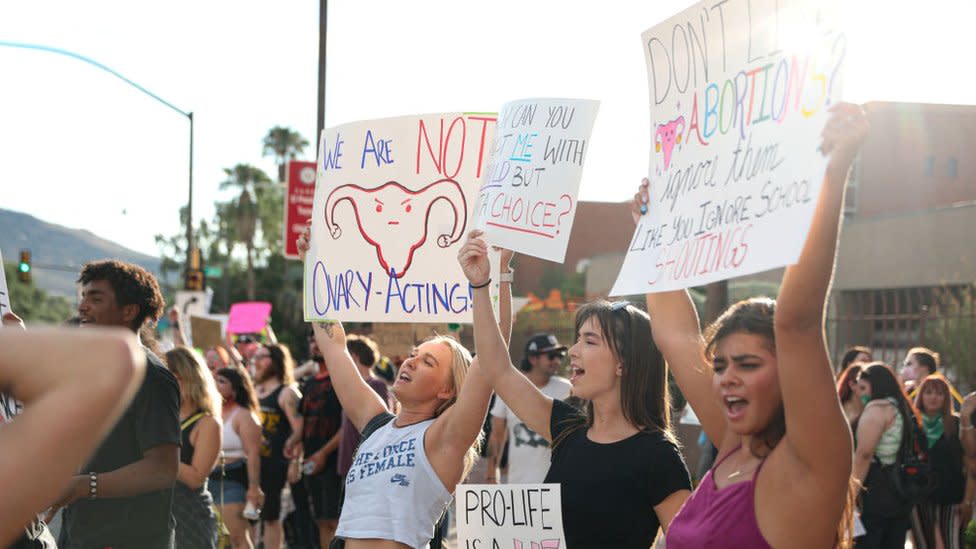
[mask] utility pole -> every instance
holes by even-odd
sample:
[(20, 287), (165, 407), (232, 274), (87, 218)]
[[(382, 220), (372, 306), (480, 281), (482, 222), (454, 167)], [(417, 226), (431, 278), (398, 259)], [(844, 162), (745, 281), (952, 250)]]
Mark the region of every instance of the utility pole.
[(320, 0), (319, 43), (318, 78), (317, 109), (316, 156), (319, 149), (319, 141), (324, 128), (325, 116), (325, 99), (327, 44), (327, 30), (328, 0)]

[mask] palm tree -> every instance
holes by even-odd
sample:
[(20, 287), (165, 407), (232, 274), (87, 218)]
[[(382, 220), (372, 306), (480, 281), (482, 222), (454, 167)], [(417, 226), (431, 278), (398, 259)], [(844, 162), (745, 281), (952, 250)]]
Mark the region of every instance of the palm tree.
[(220, 183), (220, 189), (235, 187), (241, 188), (241, 193), (237, 201), (235, 210), (237, 241), (241, 242), (246, 246), (247, 274), (247, 295), (249, 300), (255, 300), (254, 265), (253, 261), (254, 241), (258, 216), (257, 211), (257, 203), (251, 192), (258, 194), (262, 193), (262, 186), (271, 183), (270, 179), (261, 169), (248, 164), (238, 164), (232, 168), (224, 168), (227, 179)]
[(273, 155), (278, 165), (278, 181), (285, 182), (285, 168), (288, 160), (294, 160), (298, 154), (302, 154), (303, 149), (310, 144), (300, 133), (292, 131), (289, 127), (274, 126), (265, 137), (263, 143), (263, 156)]

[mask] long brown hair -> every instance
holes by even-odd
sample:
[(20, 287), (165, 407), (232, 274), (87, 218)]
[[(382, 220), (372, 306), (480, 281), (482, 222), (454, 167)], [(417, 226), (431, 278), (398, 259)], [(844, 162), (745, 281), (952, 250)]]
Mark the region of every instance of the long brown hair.
[(916, 392), (914, 403), (916, 409), (923, 414), (925, 413), (922, 397), (924, 391), (929, 387), (937, 387), (944, 397), (941, 415), (945, 432), (954, 435), (954, 427), (955, 423), (952, 419), (955, 415), (953, 407), (953, 402), (948, 383), (942, 375), (938, 374), (931, 374), (923, 379)]
[[(759, 297), (740, 301), (730, 307), (705, 330), (706, 345), (706, 355), (709, 361), (713, 360), (716, 347), (721, 340), (730, 335), (737, 333), (743, 333), (761, 336), (767, 341), (769, 351), (775, 355), (775, 340), (774, 317), (776, 302), (768, 297)], [(771, 422), (759, 433), (754, 436), (749, 451), (757, 457), (764, 457), (769, 454), (785, 434), (786, 429), (784, 408), (781, 403)]]
[(871, 394), (870, 401), (888, 398), (893, 398), (896, 402), (896, 407), (903, 418), (903, 431), (902, 444), (907, 444), (909, 439), (911, 426), (909, 422), (914, 421), (917, 427), (921, 428), (922, 424), (921, 416), (899, 382), (894, 370), (886, 364), (880, 361), (865, 364), (857, 380), (865, 380), (871, 385)]
[[(775, 300), (763, 296), (740, 301), (730, 307), (705, 330), (706, 355), (709, 360), (713, 360), (716, 346), (723, 338), (736, 333), (744, 333), (765, 337), (769, 351), (775, 355), (776, 346), (774, 317), (776, 305)], [(757, 457), (766, 457), (775, 447), (786, 433), (785, 410), (782, 402), (769, 424), (759, 433), (754, 436), (749, 451)], [(859, 484), (852, 474), (849, 479), (844, 507), (835, 534), (834, 547), (844, 549), (851, 547), (852, 542), (853, 516)]]
[(263, 344), (262, 346), (268, 351), (271, 362), (271, 366), (269, 372), (270, 377), (278, 378), (282, 385), (288, 386), (295, 383), (294, 376), (294, 361), (288, 347), (279, 343), (273, 344)]
[[(651, 324), (648, 314), (627, 302), (610, 303), (600, 300), (585, 304), (577, 310), (575, 321), (576, 338), (587, 319), (595, 318), (612, 353), (621, 365), (620, 392), (621, 411), (626, 420), (641, 431), (660, 434), (677, 444), (671, 421), (671, 404), (667, 380), (667, 366), (661, 352), (651, 340)], [(586, 420), (578, 425), (565, 430), (553, 443), (554, 447), (577, 428), (588, 427), (593, 424), (593, 406), (591, 401), (586, 404)]]
[(217, 370), (216, 375), (223, 377), (229, 381), (231, 385), (233, 393), (231, 398), (235, 403), (256, 413), (260, 411), (259, 403), (252, 382), (248, 373), (240, 366), (235, 365)]
[(195, 409), (199, 409), (219, 419), (221, 412), (221, 399), (216, 387), (213, 375), (208, 370), (202, 357), (195, 350), (182, 346), (178, 346), (166, 353), (167, 365), (168, 369), (180, 380), (183, 391), (182, 397), (188, 400)]
[(847, 366), (838, 377), (836, 387), (839, 399), (841, 403), (845, 403), (853, 397), (854, 393), (850, 386), (851, 381), (855, 383), (862, 369), (863, 363), (855, 362)]

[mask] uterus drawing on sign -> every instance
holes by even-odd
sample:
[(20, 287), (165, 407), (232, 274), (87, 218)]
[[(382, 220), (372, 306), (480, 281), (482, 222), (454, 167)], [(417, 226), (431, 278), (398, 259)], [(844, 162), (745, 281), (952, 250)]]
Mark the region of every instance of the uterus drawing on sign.
[[(418, 190), (412, 190), (395, 181), (389, 181), (376, 187), (368, 188), (354, 184), (340, 185), (329, 194), (325, 204), (325, 223), (331, 237), (336, 240), (343, 234), (342, 223), (336, 216), (337, 207), (346, 201), (352, 207), (359, 232), (363, 239), (375, 248), (378, 262), (387, 275), (397, 278), (404, 277), (413, 261), (415, 251), (427, 242), (433, 215), (442, 215), (448, 211), (452, 214), (451, 232), (436, 235), (436, 246), (445, 249), (462, 238), (467, 222), (467, 203), (460, 185), (454, 180), (448, 178), (438, 180)], [(439, 202), (445, 203), (450, 209), (432, 207)]]
[(657, 125), (654, 136), (655, 152), (663, 154), (663, 167), (664, 171), (669, 169), (670, 163), (675, 146), (681, 144), (682, 140), (682, 135), (685, 129), (685, 120), (683, 116), (678, 117), (664, 124)]

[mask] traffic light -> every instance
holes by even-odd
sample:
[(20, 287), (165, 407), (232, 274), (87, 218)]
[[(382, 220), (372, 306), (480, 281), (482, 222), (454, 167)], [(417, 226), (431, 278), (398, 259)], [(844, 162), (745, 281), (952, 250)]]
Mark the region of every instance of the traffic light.
[(204, 288), (204, 275), (202, 271), (198, 270), (191, 270), (186, 273), (185, 290), (202, 291)]
[(205, 279), (202, 267), (201, 253), (199, 249), (194, 247), (191, 251), (189, 258), (190, 263), (187, 267), (185, 278), (185, 290), (201, 291), (205, 289)]
[(18, 279), (24, 283), (31, 283), (31, 251), (28, 249), (22, 249), (20, 252), (20, 261), (18, 265)]

